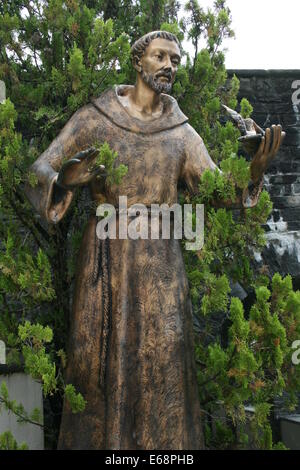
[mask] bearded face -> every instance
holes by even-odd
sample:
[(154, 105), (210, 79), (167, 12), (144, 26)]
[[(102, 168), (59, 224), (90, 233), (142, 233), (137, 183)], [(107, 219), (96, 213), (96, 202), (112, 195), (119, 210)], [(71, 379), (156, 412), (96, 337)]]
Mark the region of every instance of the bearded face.
[(136, 57), (135, 67), (144, 83), (157, 94), (163, 93), (170, 94), (172, 87), (180, 61), (180, 50), (178, 45), (176, 42), (161, 38), (157, 38), (152, 40), (146, 48), (142, 57)]
[(141, 75), (143, 80), (155, 93), (159, 94), (161, 93), (170, 94), (170, 93), (172, 89), (172, 74), (166, 71), (161, 71), (157, 73), (154, 74), (148, 73), (143, 70), (142, 71)]

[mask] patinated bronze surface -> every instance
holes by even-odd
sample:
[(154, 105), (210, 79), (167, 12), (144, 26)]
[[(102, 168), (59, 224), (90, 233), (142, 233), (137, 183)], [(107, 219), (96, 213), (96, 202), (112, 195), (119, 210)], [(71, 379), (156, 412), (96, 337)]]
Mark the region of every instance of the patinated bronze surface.
[[(73, 383), (87, 401), (86, 411), (73, 415), (65, 402), (59, 442), (59, 449), (203, 449), (203, 442), (193, 348), (192, 308), (179, 240), (99, 240), (96, 235), (96, 216), (92, 215), (89, 221), (81, 244), (72, 314), (66, 383)], [(204, 170), (216, 168), (209, 155), (201, 138), (189, 124), (187, 118), (180, 110), (175, 99), (160, 91), (169, 91), (175, 76), (180, 57), (178, 44), (171, 36), (157, 37), (146, 37), (146, 49), (139, 43), (133, 49), (137, 80), (135, 86), (118, 86), (108, 90), (99, 97), (76, 112), (55, 140), (33, 165), (32, 170), (38, 175), (39, 185), (34, 188), (27, 187), (27, 196), (39, 213), (50, 223), (59, 223), (70, 205), (77, 185), (89, 184), (93, 200), (99, 202), (106, 201), (118, 207), (118, 195), (128, 196), (128, 204), (172, 204), (177, 202), (177, 188), (180, 181), (184, 181), (191, 191), (196, 191), (199, 179)], [(89, 164), (94, 158), (93, 150), (77, 155), (96, 143), (108, 142), (111, 148), (118, 153), (117, 164), (123, 163), (128, 166), (128, 173), (119, 186), (107, 184), (97, 172), (88, 172)], [(251, 207), (256, 203), (261, 186), (260, 180), (271, 153), (282, 138), (280, 126), (275, 128), (273, 145), (267, 134), (261, 140), (253, 169), (253, 179), (256, 190), (253, 194), (243, 193), (240, 204)], [(66, 158), (71, 162), (65, 167), (61, 162)]]

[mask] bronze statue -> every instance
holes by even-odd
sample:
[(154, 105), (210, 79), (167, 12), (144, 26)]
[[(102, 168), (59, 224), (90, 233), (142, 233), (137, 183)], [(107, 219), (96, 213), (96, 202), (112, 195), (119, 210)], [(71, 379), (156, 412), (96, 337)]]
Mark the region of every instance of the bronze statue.
[[(194, 360), (192, 310), (184, 264), (179, 240), (163, 240), (99, 240), (96, 235), (97, 218), (94, 214), (89, 220), (81, 245), (73, 303), (66, 382), (72, 383), (88, 402), (85, 411), (74, 415), (65, 401), (59, 440), (59, 449), (203, 449), (201, 417)], [(177, 202), (177, 187), (180, 180), (185, 181), (190, 191), (195, 192), (204, 169), (216, 169), (201, 138), (191, 126), (175, 100), (169, 95), (180, 60), (180, 50), (176, 36), (162, 31), (146, 34), (132, 46), (133, 64), (138, 74), (135, 86), (122, 85), (110, 89), (75, 113), (46, 151), (40, 156), (31, 168), (37, 175), (39, 183), (35, 188), (27, 187), (27, 196), (37, 211), (50, 223), (59, 223), (70, 205), (77, 186), (88, 184), (94, 201), (106, 201), (117, 206), (119, 195), (127, 195), (129, 205), (140, 202), (149, 207), (152, 203), (172, 205)], [(246, 143), (253, 140), (253, 128), (259, 136), (251, 166), (253, 188), (240, 195), (239, 206), (250, 207), (255, 205), (262, 186), (262, 175), (277, 151), (284, 136), (280, 125), (263, 131), (252, 121), (245, 124)], [(123, 163), (129, 168), (120, 185), (107, 185), (101, 174), (101, 169), (90, 169), (97, 153), (92, 147), (96, 141), (102, 143), (107, 142), (113, 150), (118, 152), (117, 164)]]

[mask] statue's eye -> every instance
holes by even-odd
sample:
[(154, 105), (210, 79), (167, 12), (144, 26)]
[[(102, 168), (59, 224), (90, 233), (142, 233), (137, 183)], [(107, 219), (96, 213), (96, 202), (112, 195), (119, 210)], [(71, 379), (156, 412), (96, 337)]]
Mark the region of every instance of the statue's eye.
[(155, 57), (159, 59), (157, 60), (162, 60), (163, 57), (162, 54), (156, 54)]

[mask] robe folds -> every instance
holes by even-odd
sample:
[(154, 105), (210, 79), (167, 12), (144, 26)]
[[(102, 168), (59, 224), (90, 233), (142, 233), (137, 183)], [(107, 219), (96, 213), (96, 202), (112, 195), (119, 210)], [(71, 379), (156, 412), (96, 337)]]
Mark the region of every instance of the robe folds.
[[(203, 441), (194, 356), (192, 310), (188, 284), (179, 240), (106, 239), (100, 241), (96, 234), (97, 217), (94, 213), (90, 218), (83, 236), (77, 266), (67, 358), (66, 383), (72, 383), (87, 401), (85, 411), (74, 415), (65, 400), (58, 449), (161, 449), (203, 449)], [(128, 85), (113, 87), (76, 112), (47, 150), (37, 160), (30, 169), (38, 176), (38, 186), (26, 188), (27, 197), (39, 213), (50, 223), (58, 223), (69, 208), (74, 192), (58, 188), (55, 182), (63, 161), (94, 144), (107, 142), (118, 155), (116, 163), (127, 165), (128, 172), (119, 185), (109, 185), (95, 178), (90, 185), (92, 199), (99, 203), (104, 201), (118, 207), (119, 196), (128, 196), (128, 207), (135, 203), (172, 205), (177, 202), (177, 186), (183, 180), (191, 191), (195, 191), (204, 169), (216, 169), (201, 138), (189, 124), (174, 98), (163, 94), (163, 114), (160, 118), (146, 122), (131, 117), (119, 98)], [(250, 199), (245, 192), (243, 200)]]

